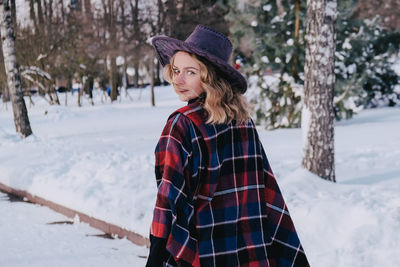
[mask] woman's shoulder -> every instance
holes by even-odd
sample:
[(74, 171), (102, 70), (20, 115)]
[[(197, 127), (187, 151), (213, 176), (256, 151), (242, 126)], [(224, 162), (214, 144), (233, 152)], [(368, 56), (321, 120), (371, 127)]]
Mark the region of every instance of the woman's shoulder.
[(167, 136), (165, 135), (171, 136), (177, 139), (181, 139), (186, 137), (190, 134), (190, 130), (191, 126), (193, 123), (189, 117), (184, 114), (181, 110), (180, 108), (172, 113), (169, 116), (162, 132), (162, 136)]
[(179, 112), (176, 111), (172, 113), (168, 118), (166, 125), (167, 126), (172, 129), (172, 128), (176, 127), (178, 128), (185, 129), (191, 124), (191, 120), (186, 116), (183, 114)]
[(177, 121), (181, 121), (182, 123), (186, 122), (190, 122), (198, 126), (201, 124), (205, 123), (205, 121), (207, 117), (204, 109), (200, 102), (195, 102), (193, 103), (189, 103), (189, 104), (174, 111), (169, 117), (169, 121), (172, 120), (172, 122), (175, 118)]

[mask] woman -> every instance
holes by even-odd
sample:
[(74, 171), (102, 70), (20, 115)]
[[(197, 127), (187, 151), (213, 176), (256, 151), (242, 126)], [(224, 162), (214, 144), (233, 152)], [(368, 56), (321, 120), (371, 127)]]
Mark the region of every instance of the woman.
[(254, 124), (250, 118), (245, 100), (242, 94), (247, 90), (246, 79), (228, 63), (232, 50), (231, 42), (222, 34), (199, 24), (186, 40), (182, 41), (167, 37), (155, 37), (152, 41), (167, 80), (172, 84), (179, 98), (189, 104), (170, 115), (157, 145), (155, 154), (156, 160), (155, 169), (158, 192), (150, 234), (151, 245), (147, 266), (308, 266), (307, 260), (256, 131)]

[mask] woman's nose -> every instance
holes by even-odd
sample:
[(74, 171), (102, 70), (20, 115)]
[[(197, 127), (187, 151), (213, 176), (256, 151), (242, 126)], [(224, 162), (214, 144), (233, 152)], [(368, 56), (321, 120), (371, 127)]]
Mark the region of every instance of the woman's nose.
[(175, 79), (175, 83), (178, 84), (184, 84), (185, 81), (183, 73), (178, 73), (177, 75), (176, 73)]

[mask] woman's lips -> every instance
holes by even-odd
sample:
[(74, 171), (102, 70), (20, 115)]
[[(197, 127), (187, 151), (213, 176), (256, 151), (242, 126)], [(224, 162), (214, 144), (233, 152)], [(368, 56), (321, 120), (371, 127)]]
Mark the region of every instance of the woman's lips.
[(180, 93), (185, 93), (189, 91), (190, 90), (182, 89), (181, 89), (176, 90)]

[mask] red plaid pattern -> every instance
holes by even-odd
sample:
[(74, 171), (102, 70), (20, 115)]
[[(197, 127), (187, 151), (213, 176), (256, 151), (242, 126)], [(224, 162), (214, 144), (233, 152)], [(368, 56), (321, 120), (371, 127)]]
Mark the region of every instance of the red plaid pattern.
[(156, 160), (155, 169), (158, 191), (151, 232), (155, 237), (167, 238), (167, 249), (171, 256), (164, 265), (168, 266), (237, 266), (309, 266), (308, 262), (290, 216), (263, 149), (253, 122), (239, 125), (235, 123), (214, 125), (206, 124), (207, 114), (199, 102), (194, 102), (174, 112), (168, 120), (157, 145), (155, 154)]

